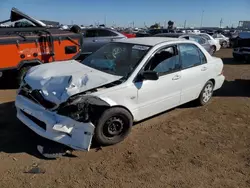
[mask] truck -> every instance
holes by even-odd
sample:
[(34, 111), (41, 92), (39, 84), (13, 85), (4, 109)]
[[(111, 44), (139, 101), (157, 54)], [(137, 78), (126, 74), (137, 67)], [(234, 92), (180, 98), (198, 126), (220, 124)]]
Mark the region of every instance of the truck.
[[(0, 25), (5, 25), (5, 27), (0, 27), (0, 77), (5, 75), (9, 70), (13, 70), (18, 74), (15, 74), (15, 78), (19, 82), (21, 81), (23, 76), (31, 67), (55, 61), (61, 61), (75, 59), (79, 57), (81, 53), (83, 42), (83, 36), (80, 30), (75, 27), (71, 27), (74, 29), (68, 30), (61, 30), (58, 28), (52, 28), (47, 26), (41, 21), (31, 17), (16, 8), (12, 8), (10, 16), (10, 19), (0, 22)], [(13, 24), (6, 27), (6, 23), (10, 22)], [(26, 19), (26, 22), (21, 21)]]
[(233, 45), (233, 56), (235, 60), (243, 60), (247, 63), (250, 63), (250, 32), (239, 32), (237, 36), (231, 39), (232, 47)]

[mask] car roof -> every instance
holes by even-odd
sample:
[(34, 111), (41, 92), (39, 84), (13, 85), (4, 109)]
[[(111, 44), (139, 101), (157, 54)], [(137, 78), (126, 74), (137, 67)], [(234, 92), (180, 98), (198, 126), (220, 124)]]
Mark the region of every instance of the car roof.
[(128, 43), (141, 45), (154, 46), (161, 43), (166, 42), (181, 41), (185, 41), (186, 39), (179, 38), (163, 37), (140, 37), (136, 38), (128, 38), (117, 41), (118, 42)]

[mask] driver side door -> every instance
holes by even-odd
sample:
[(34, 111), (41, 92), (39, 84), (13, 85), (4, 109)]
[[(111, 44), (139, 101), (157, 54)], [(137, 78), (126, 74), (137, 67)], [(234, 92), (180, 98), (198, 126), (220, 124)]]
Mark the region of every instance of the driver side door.
[(167, 46), (157, 51), (146, 64), (142, 71), (147, 71), (149, 70), (157, 72), (159, 77), (158, 80), (150, 80), (140, 79), (135, 81), (135, 85), (137, 89), (138, 94), (137, 101), (139, 119), (144, 119), (146, 118), (162, 112), (179, 105), (180, 104), (181, 88), (181, 82), (182, 78), (180, 68), (180, 60), (177, 48), (176, 46)]

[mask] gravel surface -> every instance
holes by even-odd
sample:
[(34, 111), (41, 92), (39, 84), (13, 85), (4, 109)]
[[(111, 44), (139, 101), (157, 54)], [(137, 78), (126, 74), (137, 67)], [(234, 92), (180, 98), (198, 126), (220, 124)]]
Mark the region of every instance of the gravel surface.
[(226, 80), (221, 90), (215, 93), (211, 103), (203, 107), (195, 107), (190, 103), (149, 119), (134, 126), (132, 132), (126, 140), (116, 145), (99, 149), (94, 147), (88, 152), (73, 152), (74, 156), (64, 157), (54, 160), (43, 159), (36, 150), (36, 144), (44, 141), (18, 121), (15, 116), (14, 98), (17, 90), (11, 88), (9, 80), (2, 80), (0, 94), (0, 188), (16, 187), (21, 188), (37, 187), (41, 188), (66, 187), (99, 187), (103, 188), (120, 187), (137, 187), (202, 188), (225, 188), (241, 188), (250, 187), (250, 64), (246, 64), (232, 60), (232, 49), (223, 49), (215, 55), (222, 58), (225, 64), (224, 73)]

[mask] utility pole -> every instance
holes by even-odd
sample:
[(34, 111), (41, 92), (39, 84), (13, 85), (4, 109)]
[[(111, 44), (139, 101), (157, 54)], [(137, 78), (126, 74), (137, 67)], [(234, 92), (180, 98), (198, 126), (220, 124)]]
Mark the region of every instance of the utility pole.
[(220, 29), (222, 26), (223, 21), (221, 17), (220, 24)]
[(184, 23), (184, 28), (186, 28), (186, 19)]
[(104, 24), (106, 28), (106, 14), (104, 18)]
[(202, 10), (201, 21), (200, 27), (204, 26), (203, 25), (203, 20), (204, 10)]

